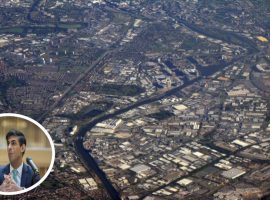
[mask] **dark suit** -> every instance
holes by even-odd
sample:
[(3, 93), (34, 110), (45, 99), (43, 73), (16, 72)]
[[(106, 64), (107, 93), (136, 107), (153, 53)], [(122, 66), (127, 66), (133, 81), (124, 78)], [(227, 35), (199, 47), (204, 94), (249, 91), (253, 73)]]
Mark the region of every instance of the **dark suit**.
[[(24, 163), (23, 162), (23, 166), (21, 180), (21, 184), (20, 186), (24, 188), (27, 188), (33, 185), (39, 181), (40, 180), (40, 176), (36, 176), (33, 171), (31, 167), (28, 165)], [(4, 174), (8, 175), (10, 172), (10, 164), (9, 164), (1, 168), (0, 166), (0, 186), (3, 183), (4, 179)]]

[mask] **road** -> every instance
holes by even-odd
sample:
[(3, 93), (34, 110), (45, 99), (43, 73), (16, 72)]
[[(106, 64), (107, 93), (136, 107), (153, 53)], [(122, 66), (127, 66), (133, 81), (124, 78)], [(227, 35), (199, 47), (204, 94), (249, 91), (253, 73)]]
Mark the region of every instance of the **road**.
[[(77, 152), (80, 157), (81, 161), (84, 163), (88, 170), (91, 170), (95, 172), (101, 181), (108, 192), (112, 199), (120, 199), (120, 196), (111, 183), (107, 178), (106, 174), (100, 169), (98, 165), (88, 152), (83, 147), (83, 138), (88, 130), (89, 130), (97, 123), (109, 119), (126, 112), (139, 106), (148, 104), (172, 95), (191, 85), (195, 82), (202, 80), (205, 76), (209, 76), (219, 71), (225, 70), (229, 66), (234, 63), (246, 57), (246, 56), (239, 57), (228, 63), (223, 64), (210, 67), (207, 68), (207, 71), (203, 72), (201, 77), (199, 77), (191, 81), (187, 81), (184, 85), (179, 86), (161, 94), (156, 95), (139, 101), (133, 104), (127, 106), (110, 114), (105, 114), (101, 115), (90, 122), (81, 127), (77, 136), (74, 141), (75, 147)], [(59, 105), (83, 78), (90, 72), (99, 66), (100, 62), (112, 53), (120, 50), (117, 44), (113, 50), (108, 50), (97, 59), (84, 73), (80, 75), (72, 85), (64, 91), (61, 97), (50, 107), (48, 111), (41, 116), (38, 121), (43, 121), (47, 115)], [(194, 31), (203, 34), (201, 29), (182, 20), (178, 19), (179, 23), (183, 24)], [(202, 170), (203, 168), (214, 163), (209, 163), (209, 164), (198, 169), (193, 172), (194, 173), (198, 170)], [(246, 43), (250, 42), (243, 38), (242, 42)], [(167, 185), (165, 185), (160, 188), (155, 189), (156, 192), (159, 189), (166, 187)], [(174, 181), (168, 184), (172, 184), (179, 180), (179, 178)], [(253, 43), (246, 46), (253, 47)], [(204, 33), (209, 37), (212, 36), (206, 33)], [(253, 55), (250, 51), (248, 55)], [(150, 192), (145, 195), (150, 194), (155, 191)], [(219, 159), (214, 161), (215, 162), (219, 162)], [(254, 50), (253, 52), (259, 53), (258, 52)], [(227, 40), (223, 42), (228, 42)]]
[[(118, 197), (116, 197), (116, 191), (113, 187), (110, 181), (109, 181), (104, 173), (98, 166), (94, 159), (92, 157), (83, 147), (83, 139), (87, 131), (91, 129), (94, 125), (105, 120), (116, 117), (117, 116), (124, 113), (143, 105), (146, 105), (153, 102), (160, 100), (164, 98), (172, 95), (177, 92), (178, 92), (187, 87), (198, 81), (202, 80), (203, 77), (199, 77), (193, 80), (189, 81), (188, 81), (183, 85), (173, 88), (170, 90), (161, 94), (146, 98), (146, 99), (139, 100), (139, 101), (133, 104), (127, 106), (114, 112), (115, 113), (106, 114), (102, 114), (98, 117), (96, 118), (92, 121), (82, 126), (79, 131), (74, 143), (78, 154), (83, 162), (84, 162), (89, 170), (93, 170), (99, 178), (103, 184), (110, 195), (112, 199), (118, 199)], [(233, 63), (234, 62), (230, 62), (225, 65), (222, 65), (222, 68), (213, 68), (212, 75), (213, 74), (218, 71), (224, 71), (228, 68), (227, 67), (232, 65)], [(209, 74), (209, 70), (207, 70), (207, 74), (210, 76), (211, 74)], [(233, 61), (237, 62), (240, 58)], [(160, 189), (163, 188), (162, 186)], [(215, 161), (218, 162), (218, 160)]]
[(112, 53), (116, 50), (109, 50), (104, 53), (95, 61), (89, 66), (85, 72), (80, 75), (79, 76), (70, 87), (67, 88), (63, 93), (60, 98), (56, 100), (52, 106), (43, 114), (38, 118), (38, 121), (41, 122), (44, 120), (47, 115), (51, 112), (61, 103), (63, 99), (67, 97), (67, 96), (75, 87), (80, 81), (88, 75), (88, 73), (95, 69), (105, 57), (111, 53)]

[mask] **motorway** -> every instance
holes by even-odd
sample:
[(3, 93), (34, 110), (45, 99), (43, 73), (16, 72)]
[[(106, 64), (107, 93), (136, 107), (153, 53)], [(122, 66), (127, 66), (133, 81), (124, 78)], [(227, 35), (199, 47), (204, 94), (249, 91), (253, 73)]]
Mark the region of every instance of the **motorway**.
[(106, 56), (115, 51), (116, 50), (109, 50), (104, 53), (95, 61), (87, 68), (87, 70), (78, 77), (71, 86), (66, 89), (63, 93), (60, 98), (56, 100), (52, 106), (44, 113), (38, 118), (38, 121), (41, 122), (44, 120), (47, 115), (51, 112), (61, 103), (63, 99), (67, 97), (67, 96), (75, 87), (80, 81), (88, 75), (88, 73), (95, 69)]
[[(207, 67), (205, 71), (201, 71), (201, 76), (191, 81), (188, 81), (183, 85), (173, 88), (165, 93), (161, 94), (141, 100), (133, 104), (119, 110), (118, 110), (111, 114), (104, 114), (95, 119), (89, 123), (81, 127), (75, 141), (75, 147), (83, 162), (88, 164), (88, 169), (93, 170), (99, 178), (108, 192), (112, 199), (118, 199), (120, 198), (115, 189), (111, 183), (107, 178), (104, 172), (102, 172), (95, 161), (89, 153), (83, 147), (83, 138), (88, 130), (89, 130), (96, 124), (105, 120), (109, 119), (133, 109), (143, 105), (145, 105), (172, 95), (173, 94), (180, 91), (188, 86), (192, 85), (192, 84), (201, 80), (206, 76), (210, 76), (219, 71), (224, 71), (230, 66), (234, 63), (242, 59), (245, 59), (249, 56), (252, 56), (259, 53), (255, 47), (253, 52), (249, 52), (248, 56), (247, 55), (239, 57), (228, 63), (224, 63), (220, 65), (215, 65), (210, 67)], [(140, 197), (142, 198), (154, 192), (167, 186), (168, 185), (172, 184), (181, 178), (177, 178), (176, 180), (168, 184), (149, 192), (149, 193)], [(224, 158), (230, 155), (225, 156), (220, 158), (194, 171), (193, 173), (202, 169), (218, 161), (223, 158)]]
[[(185, 82), (184, 85), (179, 86), (172, 89), (161, 94), (156, 95), (145, 99), (140, 100), (133, 104), (127, 106), (110, 114), (103, 114), (99, 116), (92, 121), (82, 126), (78, 132), (78, 134), (74, 141), (75, 148), (82, 162), (84, 163), (88, 170), (94, 171), (100, 180), (103, 184), (108, 193), (112, 199), (120, 199), (120, 196), (109, 180), (108, 180), (106, 175), (99, 167), (92, 156), (83, 147), (83, 139), (87, 131), (91, 129), (95, 124), (105, 120), (109, 119), (126, 112), (130, 110), (138, 107), (142, 105), (145, 105), (164, 98), (172, 95), (191, 85), (196, 82), (200, 81), (206, 76), (210, 76), (219, 71), (226, 70), (227, 67), (236, 62), (247, 57), (247, 55), (237, 58), (230, 62), (205, 68), (205, 71), (201, 71), (201, 76), (193, 80)], [(48, 111), (41, 116), (38, 121), (43, 121), (48, 114), (60, 104), (64, 99), (87, 74), (97, 67), (100, 63), (102, 61), (113, 52), (119, 51), (119, 47), (117, 47), (112, 50), (108, 50), (97, 59), (84, 73), (80, 75), (72, 85), (64, 91), (61, 97), (50, 107)], [(202, 30), (182, 20), (178, 19), (179, 23), (183, 24), (194, 31), (202, 34)], [(252, 48), (254, 51), (249, 53), (250, 56), (258, 52)], [(244, 43), (248, 43), (245, 37), (242, 41)], [(253, 43), (246, 46), (253, 47)], [(147, 194), (150, 194), (155, 191), (151, 191)], [(168, 185), (165, 185), (160, 188), (166, 187)], [(213, 164), (212, 162), (208, 165)], [(227, 40), (223, 42), (228, 42)], [(156, 192), (159, 188), (155, 190)], [(217, 162), (218, 160), (213, 161)], [(168, 184), (175, 183), (173, 182)], [(201, 168), (197, 170), (201, 170)], [(174, 180), (177, 181), (178, 179)]]
[[(168, 91), (161, 94), (157, 95), (144, 99), (140, 100), (137, 102), (133, 104), (127, 106), (114, 112), (115, 113), (105, 114), (101, 114), (101, 115), (90, 122), (81, 127), (74, 142), (76, 150), (81, 159), (86, 165), (88, 169), (94, 171), (99, 178), (110, 195), (112, 199), (119, 199), (119, 195), (118, 197), (115, 189), (107, 178), (106, 176), (98, 166), (94, 159), (92, 158), (91, 154), (83, 148), (83, 139), (87, 131), (91, 129), (94, 125), (105, 120), (109, 119), (129, 111), (138, 107), (144, 105), (160, 100), (164, 98), (172, 95), (177, 92), (178, 92), (187, 87), (198, 81), (202, 80), (202, 76), (190, 81), (188, 81), (182, 85), (174, 88)], [(229, 65), (230, 66), (235, 62), (239, 60), (240, 59), (237, 59), (233, 62), (232, 62), (222, 65), (218, 68), (213, 66), (212, 70), (212, 74), (213, 74), (218, 71), (225, 71)], [(205, 73), (210, 76), (209, 69)], [(218, 161), (217, 159), (216, 162)]]

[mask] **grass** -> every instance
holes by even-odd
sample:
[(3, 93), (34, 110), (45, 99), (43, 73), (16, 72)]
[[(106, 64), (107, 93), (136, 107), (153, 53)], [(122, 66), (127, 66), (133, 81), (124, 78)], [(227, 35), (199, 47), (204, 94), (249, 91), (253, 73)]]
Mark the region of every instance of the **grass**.
[(8, 28), (2, 28), (0, 29), (0, 33), (9, 33), (20, 34), (24, 32), (24, 28), (20, 27), (10, 27)]
[(134, 96), (138, 95), (143, 92), (144, 92), (144, 89), (142, 87), (135, 85), (125, 85), (109, 84), (105, 84), (103, 85), (96, 85), (92, 86), (92, 90), (98, 93), (101, 93), (110, 95), (127, 96)]
[(149, 116), (148, 114), (149, 117), (154, 118), (158, 120), (163, 120), (171, 117), (175, 115), (174, 114), (168, 111), (161, 111), (159, 112), (150, 114)]
[(65, 117), (70, 119), (74, 121), (79, 121), (81, 122), (83, 120), (92, 118), (103, 113), (111, 108), (112, 104), (108, 102), (99, 102), (95, 103), (91, 103), (91, 105), (83, 107), (78, 113), (74, 114), (63, 114), (59, 115), (61, 117)]
[(191, 38), (191, 39), (184, 40), (181, 47), (187, 50), (193, 49), (194, 48), (199, 45), (199, 43), (195, 38)]
[(112, 19), (114, 23), (121, 24), (123, 24), (127, 22), (131, 21), (131, 20), (130, 16), (120, 13), (119, 13), (115, 12), (117, 13), (113, 13)]
[(82, 28), (82, 24), (74, 23), (75, 24), (70, 23), (72, 24), (64, 23), (62, 23), (58, 25), (59, 28), (70, 29), (78, 29)]
[(66, 31), (69, 29), (78, 29), (82, 28), (87, 25), (86, 24), (78, 23), (61, 23), (57, 25), (53, 24), (47, 24), (31, 26), (27, 26), (9, 27), (1, 27), (0, 25), (0, 35), (1, 33), (18, 34), (33, 33), (42, 34), (46, 34), (52, 32)]

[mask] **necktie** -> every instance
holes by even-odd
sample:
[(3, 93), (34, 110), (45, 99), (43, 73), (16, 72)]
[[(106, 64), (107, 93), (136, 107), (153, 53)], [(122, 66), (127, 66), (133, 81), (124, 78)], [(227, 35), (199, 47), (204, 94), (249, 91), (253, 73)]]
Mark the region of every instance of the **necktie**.
[(19, 186), (19, 175), (18, 177), (19, 173), (16, 169), (13, 169), (12, 172), (12, 177), (14, 181), (15, 181), (18, 186)]

